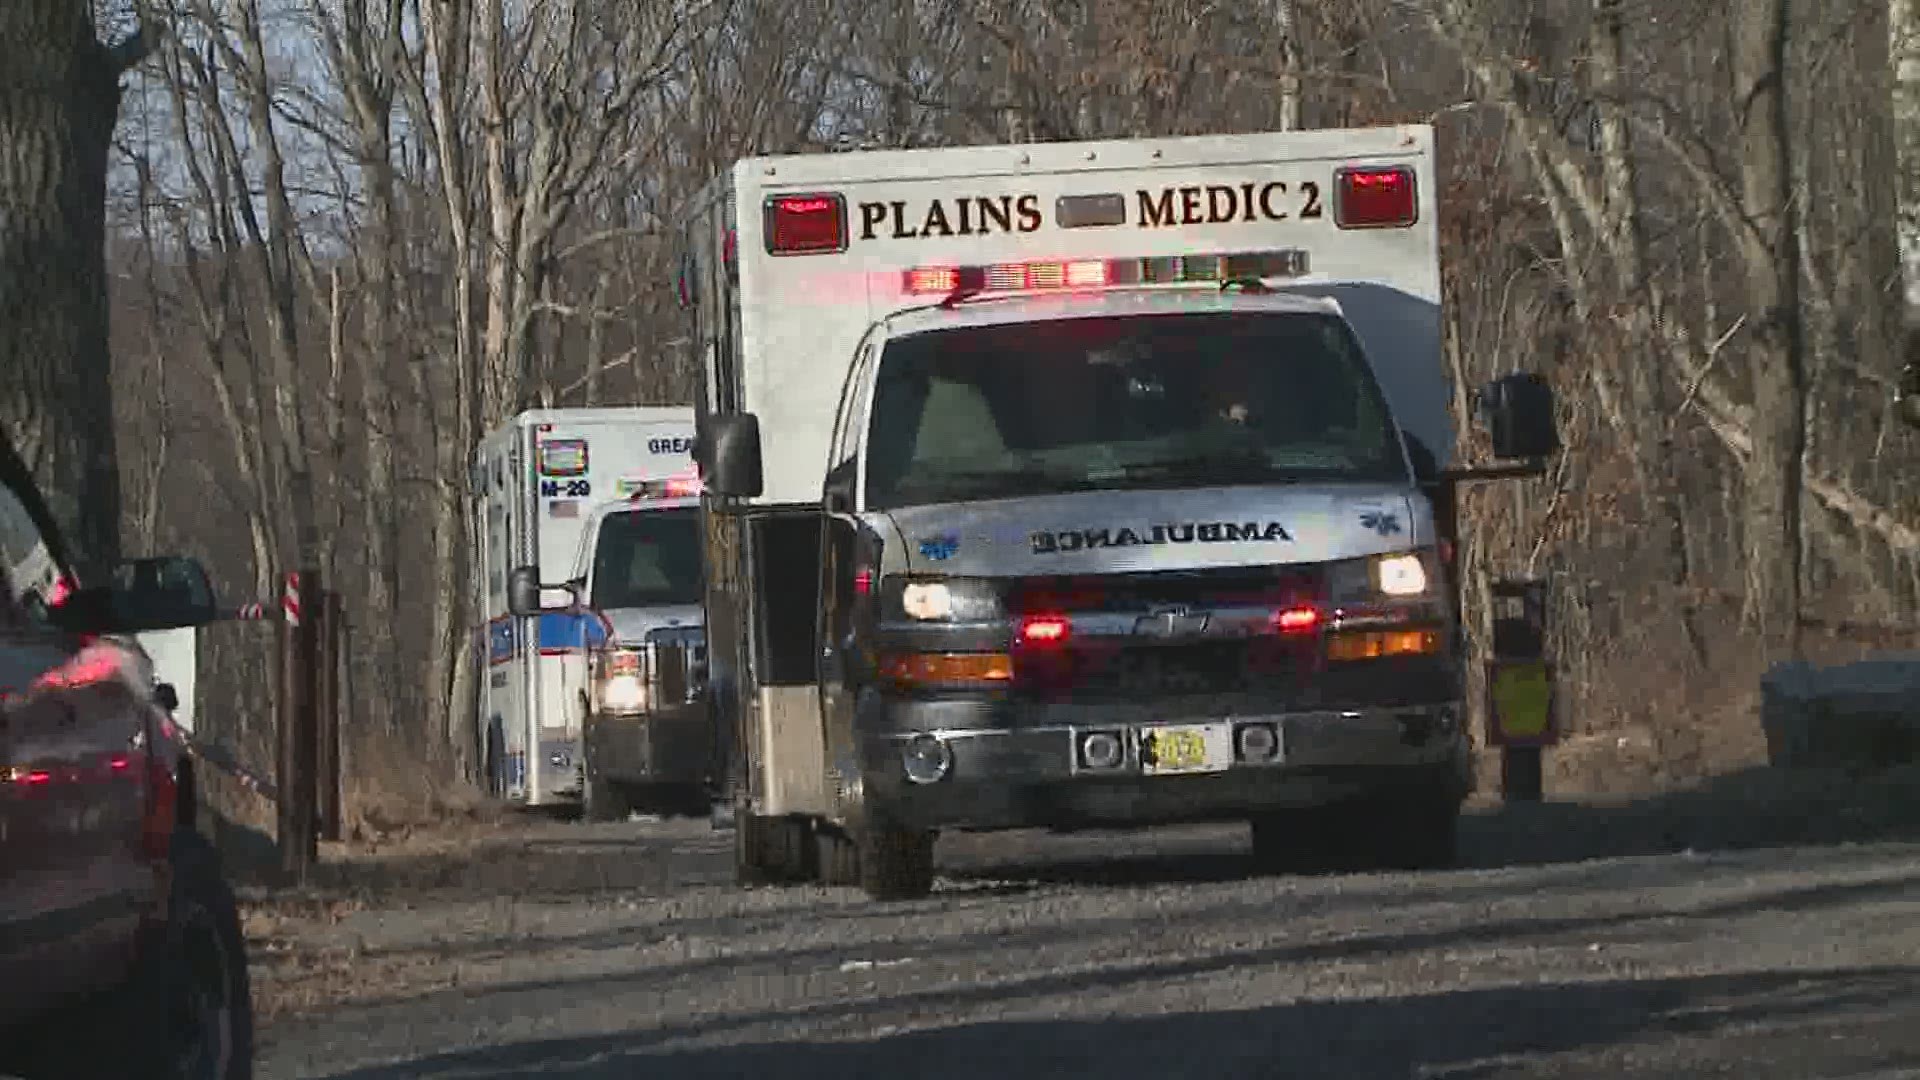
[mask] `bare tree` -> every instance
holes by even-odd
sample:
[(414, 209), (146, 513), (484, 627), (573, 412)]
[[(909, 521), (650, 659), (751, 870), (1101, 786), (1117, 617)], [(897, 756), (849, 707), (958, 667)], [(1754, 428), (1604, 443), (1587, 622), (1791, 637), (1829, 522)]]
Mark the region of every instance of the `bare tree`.
[(1774, 654), (1798, 656), (1800, 647), (1802, 515), (1806, 444), (1807, 384), (1806, 343), (1800, 303), (1800, 236), (1794, 188), (1788, 116), (1786, 50), (1790, 25), (1788, 0), (1738, 0), (1733, 9), (1734, 86), (1741, 124), (1741, 175), (1748, 227), (1741, 234), (1749, 308), (1754, 322), (1750, 361), (1754, 392), (1752, 453), (1747, 470), (1747, 529), (1745, 539), (1749, 578), (1749, 612), (1758, 618), (1763, 640)]
[(120, 78), (147, 53), (151, 37), (139, 31), (109, 46), (95, 36), (91, 5), (77, 0), (20, 0), (0, 5), (0, 41), (6, 41), (7, 62), (0, 69), (0, 428), (33, 470), (77, 552), (96, 566), (118, 558), (120, 499), (107, 323), (107, 283), (103, 265), (107, 161), (120, 101)]

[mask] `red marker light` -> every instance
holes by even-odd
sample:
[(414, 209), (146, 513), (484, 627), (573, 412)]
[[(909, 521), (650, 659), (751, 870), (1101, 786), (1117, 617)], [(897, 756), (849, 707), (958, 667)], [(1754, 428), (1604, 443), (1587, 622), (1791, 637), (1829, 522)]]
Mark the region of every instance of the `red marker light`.
[(117, 754), (110, 757), (108, 764), (111, 771), (120, 772), (130, 769), (131, 761), (129, 756)]
[(1418, 219), (1415, 173), (1408, 166), (1366, 167), (1345, 167), (1337, 172), (1334, 199), (1335, 220), (1340, 229), (1412, 226)]
[(1067, 639), (1071, 633), (1071, 624), (1069, 619), (1059, 616), (1025, 616), (1019, 625), (1018, 638), (1024, 644), (1056, 644)]
[(858, 596), (866, 596), (871, 593), (873, 584), (873, 570), (863, 567), (856, 571), (853, 579), (854, 591)]
[(773, 196), (767, 200), (764, 212), (767, 249), (770, 254), (780, 255), (834, 253), (845, 250), (847, 245), (844, 198), (837, 193)]
[(30, 785), (42, 785), (50, 783), (52, 778), (51, 772), (36, 770), (25, 773), (24, 782)]
[(1278, 632), (1290, 635), (1312, 633), (1320, 627), (1321, 617), (1319, 609), (1311, 607), (1297, 607), (1280, 610), (1274, 614), (1273, 623)]

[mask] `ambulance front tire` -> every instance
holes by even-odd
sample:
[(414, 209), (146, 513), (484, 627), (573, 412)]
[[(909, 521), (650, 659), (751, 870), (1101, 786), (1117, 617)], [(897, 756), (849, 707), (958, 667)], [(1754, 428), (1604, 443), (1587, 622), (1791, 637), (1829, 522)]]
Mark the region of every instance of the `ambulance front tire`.
[(503, 798), (506, 791), (504, 739), (499, 720), (495, 719), (487, 727), (485, 738), (485, 748), (483, 756), (484, 780), (487, 795), (494, 798)]
[(820, 865), (810, 823), (802, 819), (758, 815), (737, 804), (734, 818), (735, 880), (740, 886), (756, 886), (811, 883), (820, 879)]

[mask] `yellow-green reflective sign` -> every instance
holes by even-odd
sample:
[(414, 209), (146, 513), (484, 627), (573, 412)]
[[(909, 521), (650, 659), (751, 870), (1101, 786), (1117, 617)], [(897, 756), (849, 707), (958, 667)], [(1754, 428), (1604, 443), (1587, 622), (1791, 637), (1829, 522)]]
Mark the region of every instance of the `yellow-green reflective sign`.
[(1524, 742), (1538, 741), (1550, 737), (1552, 720), (1552, 681), (1549, 665), (1543, 660), (1515, 661), (1496, 661), (1490, 672), (1489, 689), (1494, 727), (1503, 741)]

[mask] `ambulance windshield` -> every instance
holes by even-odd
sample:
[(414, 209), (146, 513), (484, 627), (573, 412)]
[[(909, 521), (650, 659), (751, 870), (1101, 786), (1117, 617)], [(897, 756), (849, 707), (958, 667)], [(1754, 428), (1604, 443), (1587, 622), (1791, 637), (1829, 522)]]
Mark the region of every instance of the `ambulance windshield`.
[(1317, 313), (1213, 312), (1067, 319), (937, 330), (896, 339), (886, 346), (875, 386), (867, 453), (867, 504), (874, 509), (1065, 491), (1315, 481), (1407, 482), (1410, 474), (1394, 422), (1351, 329), (1338, 317)]
[(630, 510), (609, 514), (602, 523), (595, 546), (590, 603), (600, 610), (695, 604), (702, 600), (701, 536), (697, 509), (691, 508), (661, 510)]

